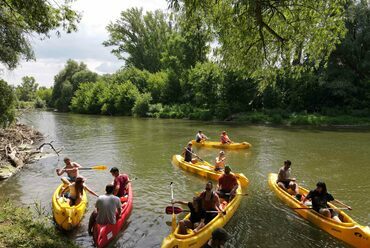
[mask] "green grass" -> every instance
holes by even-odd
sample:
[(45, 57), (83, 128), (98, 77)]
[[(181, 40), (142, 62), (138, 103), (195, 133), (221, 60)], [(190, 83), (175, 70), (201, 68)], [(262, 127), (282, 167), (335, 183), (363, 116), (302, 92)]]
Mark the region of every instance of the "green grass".
[(32, 209), (17, 206), (8, 200), (0, 203), (0, 247), (16, 247), (31, 248), (35, 247), (44, 248), (51, 248), (68, 247), (73, 248), (78, 247), (74, 242), (65, 237), (55, 229), (50, 217), (46, 216), (40, 205), (35, 203), (35, 211), (30, 210)]

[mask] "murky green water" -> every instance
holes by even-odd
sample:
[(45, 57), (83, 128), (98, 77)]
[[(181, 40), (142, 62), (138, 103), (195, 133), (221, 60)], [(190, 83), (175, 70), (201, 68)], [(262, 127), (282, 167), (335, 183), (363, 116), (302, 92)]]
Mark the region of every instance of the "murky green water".
[[(330, 192), (337, 198), (352, 206), (351, 216), (363, 225), (370, 225), (370, 132), (362, 131), (348, 131), (266, 127), (262, 126), (232, 125), (176, 120), (139, 119), (122, 117), (89, 116), (48, 112), (36, 112), (26, 115), (23, 121), (42, 131), (47, 136), (46, 141), (54, 140), (57, 147), (64, 146), (63, 156), (68, 156), (85, 166), (101, 164), (118, 167), (130, 175), (140, 179), (133, 183), (134, 193), (134, 209), (125, 229), (112, 247), (159, 247), (163, 238), (169, 234), (170, 229), (165, 222), (171, 219), (163, 213), (169, 201), (169, 182), (175, 181), (175, 197), (182, 200), (191, 199), (193, 193), (202, 190), (206, 181), (171, 165), (171, 155), (179, 153), (188, 140), (192, 139), (199, 128), (212, 138), (216, 140), (220, 131), (226, 129), (234, 140), (247, 141), (253, 144), (252, 149), (245, 151), (227, 151), (228, 160), (235, 171), (242, 172), (250, 179), (249, 195), (243, 199), (240, 208), (226, 227), (233, 237), (226, 247), (346, 247), (344, 244), (299, 217), (276, 198), (267, 185), (267, 175), (271, 172), (276, 172), (284, 160), (289, 159), (293, 162), (292, 167), (294, 174), (302, 185), (312, 189), (318, 180), (324, 180), (327, 184)], [(17, 175), (7, 181), (0, 183), (0, 200), (8, 197), (26, 204), (32, 204), (37, 198), (51, 213), (51, 195), (60, 182), (54, 170), (62, 165), (62, 157), (59, 163), (56, 157), (50, 157), (29, 166)], [(99, 193), (103, 195), (105, 185), (113, 180), (109, 172), (91, 171), (83, 171), (83, 175), (88, 178), (87, 184)], [(89, 196), (89, 210), (83, 221), (83, 225), (69, 236), (74, 239), (83, 247), (93, 247), (92, 238), (88, 236), (86, 227), (89, 215), (94, 206), (95, 198)], [(218, 151), (210, 149), (202, 149), (197, 153), (207, 160), (213, 160)]]

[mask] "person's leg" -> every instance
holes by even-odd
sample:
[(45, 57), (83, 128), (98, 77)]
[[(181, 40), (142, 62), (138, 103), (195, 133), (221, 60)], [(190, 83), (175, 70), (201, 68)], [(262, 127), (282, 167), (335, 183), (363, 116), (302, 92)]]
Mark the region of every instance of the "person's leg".
[(334, 220), (340, 223), (342, 222), (339, 217), (338, 212), (335, 210), (331, 209), (330, 212), (333, 220)]
[(188, 220), (182, 220), (180, 221), (179, 222), (179, 234), (183, 234), (183, 235), (187, 234), (187, 228), (191, 228), (193, 227), (191, 222)]
[(191, 162), (194, 164), (198, 162), (199, 161), (195, 158), (193, 158)]
[(284, 190), (287, 191), (287, 188), (286, 188), (284, 183), (282, 182), (278, 182), (278, 186)]
[(299, 194), (299, 190), (296, 183), (295, 183), (291, 181), (289, 183), (289, 188), (294, 192), (293, 195)]
[(89, 220), (88, 227), (88, 231), (89, 235), (92, 235), (93, 233), (93, 228), (96, 222), (97, 212), (96, 208), (91, 214)]

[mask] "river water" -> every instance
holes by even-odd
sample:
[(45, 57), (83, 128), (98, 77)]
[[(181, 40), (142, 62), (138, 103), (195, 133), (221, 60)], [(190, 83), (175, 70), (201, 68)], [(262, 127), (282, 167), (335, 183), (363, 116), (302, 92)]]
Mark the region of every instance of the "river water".
[[(352, 206), (350, 214), (355, 220), (364, 225), (370, 225), (370, 131), (306, 129), (210, 123), (184, 120), (140, 119), (125, 117), (112, 117), (42, 112), (27, 113), (22, 121), (33, 126), (45, 134), (47, 142), (53, 140), (56, 147), (65, 147), (59, 162), (56, 156), (43, 159), (27, 167), (18, 174), (6, 181), (0, 183), (0, 200), (7, 198), (31, 205), (36, 201), (41, 203), (46, 210), (51, 213), (51, 197), (60, 180), (54, 170), (63, 166), (63, 156), (68, 156), (85, 166), (100, 165), (115, 166), (132, 177), (139, 178), (133, 183), (134, 197), (134, 209), (124, 230), (111, 247), (159, 247), (163, 238), (169, 234), (170, 228), (166, 223), (171, 217), (164, 214), (164, 208), (169, 204), (170, 194), (169, 184), (172, 180), (175, 184), (175, 199), (189, 200), (195, 192), (200, 191), (204, 188), (205, 180), (181, 170), (170, 163), (172, 155), (180, 153), (185, 144), (193, 137), (198, 129), (204, 130), (207, 135), (215, 140), (221, 130), (228, 130), (231, 139), (250, 142), (254, 147), (244, 151), (227, 151), (228, 162), (236, 172), (243, 172), (250, 180), (249, 195), (243, 198), (239, 209), (225, 228), (232, 236), (226, 247), (346, 247), (346, 245), (302, 219), (277, 199), (267, 185), (267, 175), (271, 172), (276, 172), (285, 159), (292, 160), (292, 173), (304, 187), (313, 188), (317, 181), (324, 180), (327, 184), (329, 191), (337, 198)], [(87, 232), (88, 217), (93, 208), (96, 199), (89, 194), (89, 207), (82, 224), (78, 229), (68, 235), (83, 247), (92, 247), (93, 243)], [(98, 193), (103, 195), (105, 185), (113, 180), (108, 171), (82, 171), (87, 180), (87, 185)], [(207, 161), (213, 160), (219, 150), (201, 149), (196, 152)]]

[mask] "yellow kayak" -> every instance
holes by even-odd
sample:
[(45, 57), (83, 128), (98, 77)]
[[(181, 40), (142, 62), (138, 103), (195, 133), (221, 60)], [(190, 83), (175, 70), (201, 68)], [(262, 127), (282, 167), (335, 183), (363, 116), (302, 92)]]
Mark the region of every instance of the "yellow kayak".
[[(301, 216), (319, 227), (333, 236), (355, 247), (362, 248), (370, 248), (370, 228), (367, 226), (361, 226), (356, 222), (349, 216), (341, 210), (337, 209), (340, 219), (344, 222), (339, 223), (330, 218), (328, 218), (320, 214), (313, 210), (309, 210), (295, 209), (296, 212)], [(277, 174), (273, 173), (269, 174), (268, 182), (270, 187), (277, 195), (279, 199), (280, 199), (290, 207), (293, 208), (299, 208), (308, 207), (302, 204), (291, 195), (279, 187), (276, 182), (277, 180)], [(307, 195), (309, 191), (307, 189), (300, 187), (300, 194)], [(336, 207), (329, 203), (329, 207), (336, 209)]]
[[(184, 161), (184, 158), (180, 155), (174, 155), (172, 158), (172, 163), (187, 171), (194, 173), (211, 180), (218, 181), (218, 178), (224, 173), (222, 172), (217, 172), (214, 170), (214, 166), (205, 161), (201, 162), (201, 161), (195, 164)], [(248, 178), (242, 173), (234, 173), (235, 177), (236, 176), (240, 183), (241, 187), (245, 188), (246, 187), (248, 186), (249, 182)]]
[(211, 141), (207, 141), (199, 142), (199, 143), (194, 140), (191, 140), (192, 144), (196, 146), (201, 146), (214, 148), (225, 149), (247, 149), (251, 147), (252, 146), (250, 143), (246, 142), (239, 143), (223, 144), (220, 142)]
[(86, 210), (87, 204), (87, 195), (85, 189), (83, 194), (82, 201), (76, 206), (70, 206), (64, 197), (57, 198), (60, 194), (63, 189), (66, 185), (62, 183), (55, 191), (52, 197), (52, 203), (53, 215), (54, 219), (58, 226), (67, 231), (71, 230), (78, 225), (81, 221), (83, 217)]
[[(237, 191), (237, 194), (231, 202), (227, 204), (224, 210), (226, 211), (226, 215), (218, 214), (214, 219), (201, 229), (198, 233), (194, 233), (192, 230), (188, 229), (188, 234), (184, 235), (178, 233), (179, 231), (178, 225), (172, 233), (163, 240), (162, 244), (162, 248), (183, 248), (187, 247), (196, 248), (202, 247), (211, 237), (212, 232), (217, 228), (222, 227), (229, 221), (236, 211), (239, 206), (242, 197), (241, 193), (243, 193), (240, 186)], [(190, 217), (189, 213), (185, 218), (186, 220)]]

